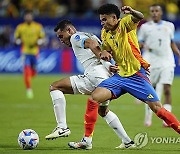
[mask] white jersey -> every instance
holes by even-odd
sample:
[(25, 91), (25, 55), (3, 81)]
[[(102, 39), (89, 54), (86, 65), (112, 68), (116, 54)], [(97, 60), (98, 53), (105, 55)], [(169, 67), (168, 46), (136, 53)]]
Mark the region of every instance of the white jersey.
[(171, 40), (175, 39), (174, 38), (174, 24), (170, 22), (161, 20), (159, 23), (156, 23), (152, 21), (150, 21), (142, 25), (139, 30), (138, 35), (139, 42), (144, 42), (144, 51), (145, 49), (144, 55), (143, 57), (151, 64), (151, 68), (167, 67), (171, 66), (174, 67), (175, 65), (174, 56), (171, 47)]
[[(101, 42), (95, 35), (88, 33), (81, 32), (77, 32), (71, 36), (70, 41), (72, 45), (72, 48), (76, 57), (82, 65), (84, 67), (85, 73), (84, 71), (84, 76), (82, 75), (78, 76), (75, 80), (73, 79), (75, 82), (71, 84), (81, 87), (82, 88), (77, 88), (80, 93), (88, 94), (87, 93), (86, 91), (88, 91), (91, 93), (97, 86), (100, 83), (105, 79), (106, 79), (111, 76), (111, 74), (104, 66), (101, 62), (96, 56), (89, 48), (85, 49), (84, 47), (84, 43), (86, 39), (91, 38), (89, 39), (97, 40), (100, 44)], [(80, 82), (81, 80), (83, 84), (80, 85)], [(83, 90), (86, 89), (84, 88), (89, 88), (89, 90)], [(78, 80), (79, 77), (80, 81)], [(83, 80), (84, 77), (84, 82)], [(77, 83), (78, 81), (79, 83)], [(82, 90), (80, 89), (84, 89)], [(83, 92), (84, 91), (86, 92)]]
[(99, 39), (99, 38), (92, 34), (83, 32), (76, 32), (76, 33), (72, 35), (70, 40), (72, 45), (72, 48), (76, 57), (82, 65), (84, 68), (85, 72), (89, 70), (92, 67), (98, 64), (100, 64), (100, 62), (97, 58), (96, 56), (89, 48), (87, 49), (84, 48), (84, 43), (87, 38), (92, 38), (90, 39), (96, 40), (100, 43), (102, 42)]

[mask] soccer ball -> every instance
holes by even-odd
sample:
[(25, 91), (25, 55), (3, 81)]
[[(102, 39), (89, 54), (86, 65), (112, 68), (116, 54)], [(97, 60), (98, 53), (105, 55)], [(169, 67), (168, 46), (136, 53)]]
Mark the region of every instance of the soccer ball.
[(37, 147), (37, 146), (39, 142), (39, 137), (38, 135), (34, 130), (30, 129), (26, 129), (21, 132), (20, 133), (18, 137), (18, 143), (21, 148), (25, 150), (31, 150)]

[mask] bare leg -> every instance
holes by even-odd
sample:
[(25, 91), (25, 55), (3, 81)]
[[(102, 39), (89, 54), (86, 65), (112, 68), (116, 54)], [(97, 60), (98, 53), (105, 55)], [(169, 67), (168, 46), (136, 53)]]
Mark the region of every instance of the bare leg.
[(71, 83), (69, 78), (65, 78), (51, 84), (50, 89), (50, 94), (52, 99), (54, 111), (55, 116), (57, 124), (57, 126), (52, 133), (46, 136), (45, 138), (48, 139), (53, 139), (59, 137), (64, 137), (69, 135), (70, 133), (70, 131), (68, 127), (67, 129), (66, 116), (66, 101), (64, 95), (64, 93), (73, 94), (73, 89), (72, 91)]

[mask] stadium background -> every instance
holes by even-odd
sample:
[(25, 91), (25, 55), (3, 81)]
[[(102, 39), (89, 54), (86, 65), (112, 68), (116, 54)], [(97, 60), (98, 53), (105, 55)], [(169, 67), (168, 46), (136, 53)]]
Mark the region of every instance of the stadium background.
[[(117, 0), (75, 0), (44, 0), (40, 1), (36, 0), (2, 0), (0, 3), (0, 68), (0, 72), (11, 73), (17, 73), (22, 72), (22, 62), (20, 58), (19, 46), (15, 46), (13, 42), (13, 33), (15, 28), (19, 23), (23, 21), (22, 15), (26, 9), (33, 10), (35, 16), (35, 20), (41, 23), (44, 27), (46, 35), (46, 40), (45, 44), (41, 48), (40, 57), (38, 61), (38, 73), (79, 73), (83, 71), (81, 67), (77, 61), (71, 49), (67, 48), (60, 44), (54, 33), (53, 29), (54, 27), (60, 19), (70, 19), (80, 32), (81, 31), (90, 32), (100, 36), (100, 32), (101, 28), (97, 13), (96, 12), (97, 8), (103, 3), (112, 2), (116, 4), (120, 7), (123, 5), (129, 5), (138, 10), (142, 11), (145, 15), (145, 20), (140, 23), (141, 24), (147, 20), (148, 20), (148, 6), (154, 3), (159, 3), (163, 6), (164, 14), (164, 19), (172, 21), (175, 25), (176, 30), (175, 37), (175, 41), (180, 48), (180, 19), (179, 12), (180, 0), (145, 0), (147, 1), (139, 0), (123, 0), (125, 1)], [(175, 73), (180, 75), (180, 68), (176, 67)]]
[[(76, 25), (79, 31), (84, 31), (93, 33), (99, 36), (101, 28), (96, 9), (104, 3), (116, 3), (119, 7), (122, 5), (129, 5), (138, 10), (142, 11), (145, 15), (146, 20), (148, 20), (148, 6), (154, 3), (158, 3), (162, 4), (164, 12), (164, 19), (171, 21), (175, 24), (176, 29), (175, 40), (180, 49), (180, 0), (91, 0), (0, 0), (0, 153), (67, 153), (95, 153), (99, 154), (112, 153), (143, 153), (172, 153), (177, 154), (180, 149), (179, 144), (153, 144), (150, 141), (142, 150), (126, 150), (120, 151), (113, 148), (119, 145), (120, 141), (113, 131), (107, 125), (99, 116), (94, 135), (92, 151), (75, 151), (69, 150), (67, 143), (70, 141), (76, 141), (81, 139), (83, 131), (83, 121), (86, 104), (87, 96), (78, 95), (74, 96), (70, 95), (66, 95), (67, 103), (67, 121), (72, 133), (68, 138), (63, 138), (51, 141), (47, 141), (43, 138), (51, 132), (55, 125), (55, 120), (51, 100), (49, 93), (49, 85), (54, 81), (58, 80), (63, 77), (82, 72), (82, 68), (76, 60), (71, 49), (63, 46), (57, 39), (53, 30), (56, 23), (61, 19), (69, 18)], [(39, 22), (44, 26), (46, 34), (46, 43), (41, 47), (40, 56), (38, 63), (38, 70), (40, 74), (31, 82), (35, 97), (31, 100), (27, 99), (25, 93), (25, 88), (23, 83), (22, 68), (22, 64), (20, 56), (19, 46), (15, 46), (13, 42), (13, 35), (15, 27), (23, 20), (23, 12), (27, 9), (32, 9), (35, 15), (35, 21)], [(126, 95), (114, 101), (110, 104), (110, 109), (118, 115), (129, 136), (133, 139), (136, 134), (140, 132), (147, 132), (149, 137), (178, 137), (180, 136), (168, 128), (162, 128), (162, 121), (153, 116), (153, 124), (151, 128), (143, 127), (144, 113), (144, 105), (137, 105), (133, 103), (134, 99), (131, 95)], [(17, 141), (17, 137), (20, 132), (27, 128), (33, 129), (40, 135), (40, 144), (36, 151), (22, 151), (18, 146)], [(173, 109), (173, 113), (180, 119), (179, 93), (180, 77), (180, 67), (176, 67), (176, 76), (172, 87)]]

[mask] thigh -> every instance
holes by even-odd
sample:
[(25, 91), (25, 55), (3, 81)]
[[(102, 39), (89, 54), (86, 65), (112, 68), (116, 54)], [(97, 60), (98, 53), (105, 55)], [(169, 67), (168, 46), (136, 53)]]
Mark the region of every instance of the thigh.
[(70, 80), (70, 78), (68, 77), (66, 78), (64, 78), (54, 82), (51, 84), (50, 90), (59, 90), (63, 92), (65, 94), (74, 94)]
[(174, 67), (166, 67), (168, 68), (164, 68), (161, 73), (160, 80), (159, 82), (162, 84), (167, 84), (172, 85), (172, 84), (174, 77)]
[(125, 81), (124, 89), (129, 93), (135, 97), (145, 102), (147, 101), (152, 102), (159, 101), (159, 99), (156, 93), (154, 88), (152, 86), (144, 70), (141, 69), (139, 72), (132, 76), (126, 78), (126, 83)]
[(76, 76), (72, 76), (71, 75), (70, 80), (74, 94), (83, 94), (90, 95), (95, 88), (95, 86), (89, 79), (86, 75), (78, 75)]
[(25, 66), (31, 66), (31, 59), (29, 55), (24, 54), (22, 55), (23, 59), (23, 62)]
[(30, 62), (31, 67), (34, 69), (36, 69), (37, 61), (37, 57), (35, 55), (31, 55)]
[(110, 99), (112, 99), (117, 98), (125, 93), (125, 92), (122, 87), (123, 87), (124, 83), (124, 78), (123, 78), (117, 74), (114, 74), (113, 76), (101, 82), (98, 86), (98, 87), (108, 89), (110, 92), (111, 90), (112, 95)]
[[(104, 102), (110, 100), (112, 97), (112, 93), (109, 89), (102, 87), (97, 87), (92, 93), (90, 97), (90, 99), (91, 99), (97, 102), (98, 102), (102, 107)], [(105, 106), (105, 103), (104, 105)]]
[(36, 68), (37, 61), (36, 56), (32, 55), (28, 55), (24, 54), (23, 57), (24, 61), (24, 65), (27, 66), (28, 66), (34, 69)]

